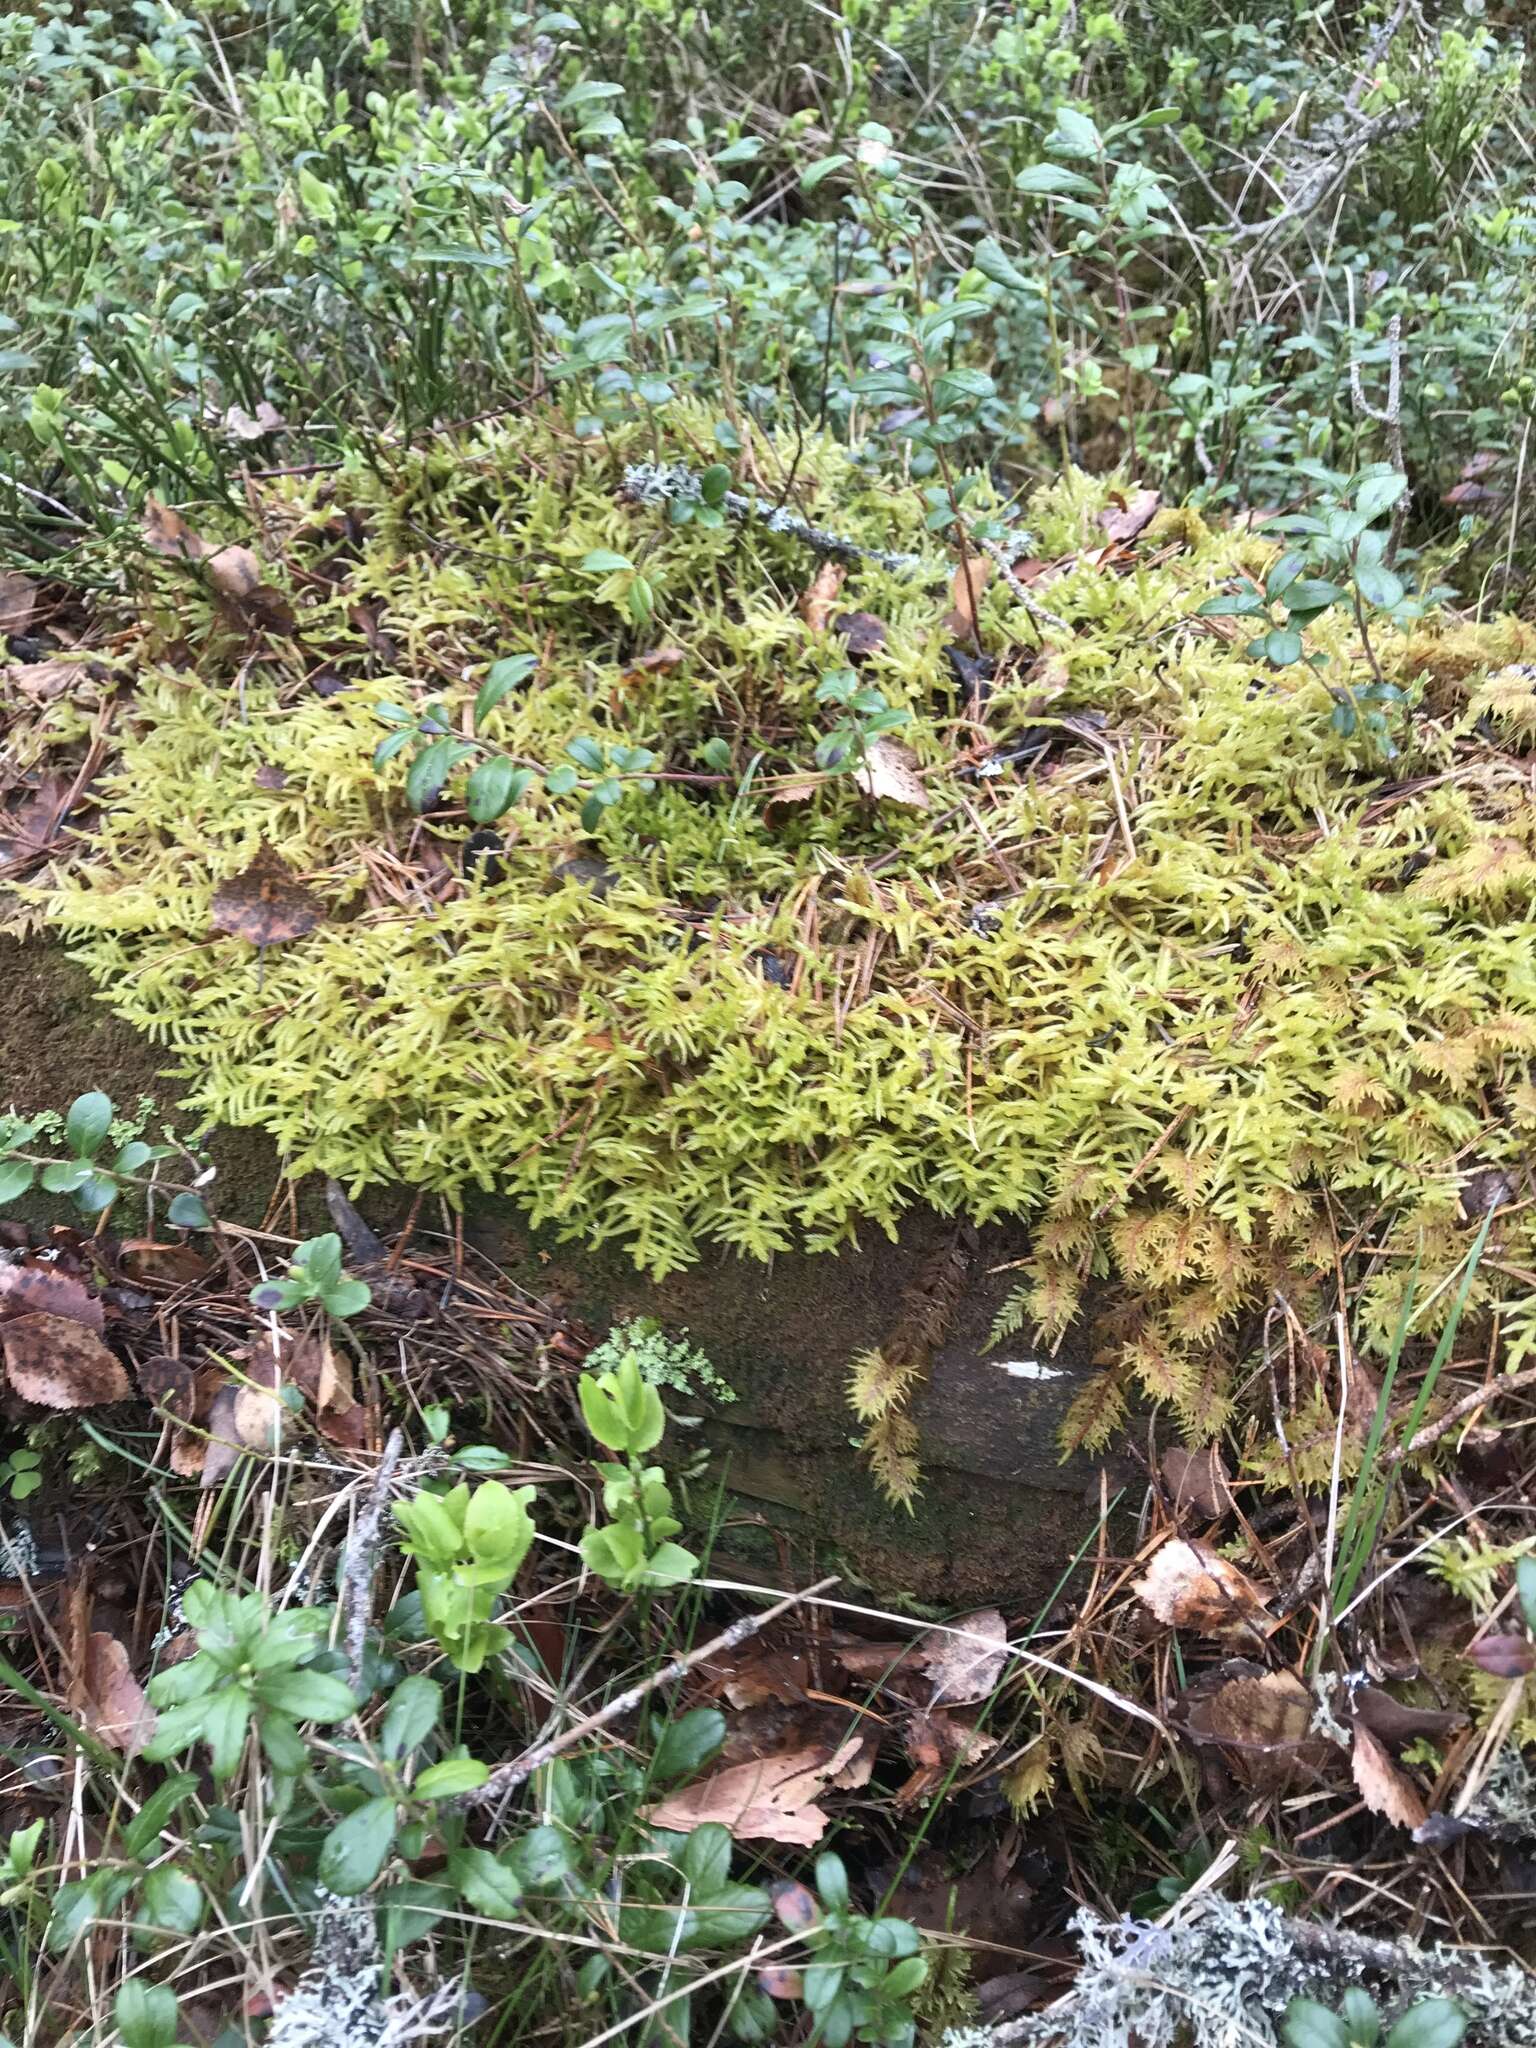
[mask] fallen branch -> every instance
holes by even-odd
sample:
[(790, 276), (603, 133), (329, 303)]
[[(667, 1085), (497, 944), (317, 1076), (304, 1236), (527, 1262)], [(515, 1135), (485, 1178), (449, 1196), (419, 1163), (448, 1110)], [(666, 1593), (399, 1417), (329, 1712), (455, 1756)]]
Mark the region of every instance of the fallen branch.
[(492, 1805), (513, 1792), (540, 1768), (587, 1736), (625, 1716), (658, 1689), (681, 1678), (700, 1663), (731, 1650), (801, 1602), (825, 1591), (839, 1582), (834, 1574), (808, 1589), (785, 1596), (764, 1611), (742, 1617), (709, 1642), (681, 1656), (622, 1693), (560, 1735), (534, 1745), (520, 1757), (497, 1767), (483, 1785), (451, 1802), (462, 1809)]

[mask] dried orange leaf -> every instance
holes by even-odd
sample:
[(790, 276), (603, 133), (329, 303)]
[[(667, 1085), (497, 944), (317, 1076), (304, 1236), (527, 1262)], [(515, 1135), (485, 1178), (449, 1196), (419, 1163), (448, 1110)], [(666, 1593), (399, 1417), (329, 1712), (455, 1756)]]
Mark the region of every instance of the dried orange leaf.
[(823, 562), (811, 584), (801, 596), (798, 609), (810, 632), (819, 633), (825, 630), (844, 583), (846, 571), (843, 566), (831, 560)]
[(0, 1343), (10, 1384), (23, 1399), (58, 1410), (73, 1410), (127, 1399), (132, 1390), (126, 1371), (93, 1331), (65, 1316), (34, 1312), (0, 1325)]
[(1163, 1545), (1133, 1590), (1160, 1621), (1205, 1635), (1263, 1640), (1274, 1625), (1260, 1593), (1241, 1571), (1204, 1544), (1173, 1538)]
[(130, 1666), (126, 1647), (107, 1631), (93, 1631), (87, 1641), (74, 1704), (86, 1727), (107, 1745), (129, 1756), (137, 1755), (156, 1732), (156, 1716)]
[(863, 764), (854, 772), (854, 780), (863, 793), (875, 800), (889, 800), (911, 808), (925, 811), (931, 808), (931, 800), (918, 772), (917, 755), (901, 741), (882, 736), (872, 741), (866, 749)]
[(305, 935), (324, 919), (324, 906), (297, 878), (271, 847), (263, 843), (248, 868), (220, 886), (211, 900), (213, 928), (261, 946), (287, 942)]
[(954, 573), (951, 589), (951, 612), (946, 622), (962, 635), (975, 636), (978, 630), (980, 596), (991, 576), (995, 564), (989, 556), (972, 556), (958, 565)]
[(686, 1833), (711, 1821), (725, 1826), (735, 1839), (772, 1841), (803, 1846), (820, 1840), (828, 1818), (815, 1800), (860, 1747), (860, 1737), (853, 1736), (830, 1752), (823, 1746), (803, 1748), (729, 1767), (667, 1796), (647, 1816), (655, 1828)]
[(1386, 1750), (1373, 1734), (1356, 1722), (1351, 1757), (1354, 1779), (1363, 1801), (1370, 1810), (1409, 1830), (1422, 1826), (1428, 1818), (1427, 1808), (1413, 1783), (1391, 1760)]

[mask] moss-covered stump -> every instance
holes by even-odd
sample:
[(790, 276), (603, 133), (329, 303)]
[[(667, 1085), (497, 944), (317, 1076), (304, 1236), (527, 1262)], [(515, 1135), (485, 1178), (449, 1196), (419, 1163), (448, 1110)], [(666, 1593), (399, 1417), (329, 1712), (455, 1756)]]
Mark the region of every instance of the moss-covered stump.
[[(883, 1594), (957, 1605), (1008, 1597), (1025, 1606), (1042, 1603), (1098, 1521), (1098, 1468), (1081, 1455), (1062, 1462), (1057, 1439), (1072, 1396), (1093, 1370), (1082, 1337), (1032, 1354), (1023, 1336), (992, 1352), (987, 1339), (1011, 1278), (995, 1269), (1025, 1251), (1025, 1234), (1016, 1227), (959, 1234), (952, 1222), (923, 1211), (904, 1218), (895, 1243), (878, 1234), (835, 1255), (783, 1254), (768, 1264), (715, 1253), (658, 1283), (640, 1275), (622, 1251), (553, 1253), (538, 1245), (499, 1205), (472, 1201), (466, 1224), (472, 1240), (598, 1335), (612, 1324), (648, 1317), (697, 1344), (736, 1395), (735, 1401), (667, 1397), (682, 1412), (705, 1415), (703, 1434), (732, 1505), (720, 1542), (726, 1556), (773, 1569), (828, 1566), (872, 1584)], [(859, 1435), (846, 1400), (846, 1362), (875, 1343), (910, 1343), (924, 1360), (924, 1381), (912, 1412), (921, 1452), (922, 1490), (911, 1514), (892, 1504), (851, 1453)]]
[[(682, 408), (670, 450), (639, 434), (586, 443), (553, 414), (402, 460), (389, 479), (350, 473), (275, 486), (258, 540), (285, 590), (241, 594), (206, 561), (153, 567), (135, 702), (97, 847), (50, 906), (115, 1009), (167, 1046), (206, 1116), (270, 1131), (296, 1169), (452, 1191), (500, 1190), (558, 1236), (618, 1244), (656, 1278), (725, 1252), (766, 1260), (873, 1239), (918, 1211), (1029, 1228), (1029, 1257), (1001, 1319), (1037, 1355), (1102, 1307), (1063, 1430), (1068, 1442), (1104, 1446), (1135, 1397), (1169, 1404), (1192, 1437), (1221, 1428), (1241, 1390), (1244, 1335), (1278, 1290), (1306, 1316), (1344, 1267), (1364, 1343), (1390, 1334), (1415, 1271), (1426, 1328), (1448, 1312), (1476, 1208), (1502, 1206), (1472, 1303), (1500, 1302), (1518, 1345), (1535, 1334), (1536, 1205), (1519, 1201), (1536, 1113), (1535, 830), (1531, 627), (1373, 624), (1370, 650), (1343, 605), (1308, 627), (1307, 661), (1276, 668), (1246, 652), (1248, 627), (1199, 608), (1274, 564), (1272, 542), (1166, 511), (1129, 544), (1104, 545), (1104, 485), (1063, 484), (1028, 508), (1037, 580), (994, 574), (980, 598), (979, 640), (994, 667), (983, 702), (957, 681), (952, 555), (927, 532), (922, 496), (875, 487), (825, 443), (796, 455), (792, 491), (809, 519), (909, 561), (861, 559), (834, 596), (802, 541), (761, 519), (675, 518), (624, 490), (627, 462), (705, 447), (709, 421)], [(935, 1416), (926, 1347), (886, 1343), (879, 1323), (818, 1354), (819, 1385), (847, 1378), (873, 1466), (893, 1497), (910, 1494)], [(860, 774), (829, 771), (853, 659), (860, 689), (906, 714), (902, 743)], [(1336, 1388), (1300, 1376), (1288, 1432), (1303, 1478), (1325, 1475), (1334, 1455)], [(493, 761), (506, 811), (469, 861), (468, 774)], [(1405, 693), (1378, 718), (1332, 715), (1381, 671)], [(790, 488), (787, 457), (760, 443), (752, 456), (763, 489)]]

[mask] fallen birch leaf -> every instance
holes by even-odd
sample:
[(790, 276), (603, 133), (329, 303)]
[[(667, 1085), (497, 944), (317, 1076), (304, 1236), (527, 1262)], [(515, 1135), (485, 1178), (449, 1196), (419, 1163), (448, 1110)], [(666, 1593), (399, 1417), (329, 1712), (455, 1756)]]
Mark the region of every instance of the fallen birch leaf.
[(1428, 1818), (1427, 1808), (1414, 1785), (1392, 1761), (1383, 1745), (1364, 1727), (1356, 1722), (1351, 1757), (1354, 1780), (1363, 1801), (1370, 1810), (1410, 1831), (1422, 1826)]
[(865, 751), (863, 764), (854, 771), (854, 780), (862, 792), (874, 800), (889, 800), (910, 808), (925, 811), (931, 809), (931, 799), (917, 771), (917, 756), (905, 743), (883, 736), (872, 740)]
[(209, 582), (220, 597), (228, 601), (248, 623), (279, 634), (292, 634), (296, 628), (295, 617), (285, 595), (274, 586), (264, 581), (262, 565), (256, 555), (245, 546), (230, 544), (207, 555), (205, 566)]
[(727, 1768), (672, 1794), (650, 1810), (648, 1818), (655, 1828), (685, 1833), (712, 1821), (724, 1825), (736, 1840), (766, 1840), (803, 1847), (817, 1842), (825, 1831), (827, 1815), (815, 1802), (830, 1782), (849, 1763), (860, 1746), (860, 1738), (853, 1735), (829, 1754), (821, 1747), (799, 1749)]
[(154, 1735), (158, 1720), (130, 1666), (128, 1654), (123, 1644), (106, 1631), (94, 1631), (88, 1636), (74, 1705), (86, 1727), (104, 1743), (130, 1757), (138, 1754)]
[(1244, 1574), (1206, 1545), (1172, 1537), (1155, 1555), (1143, 1577), (1132, 1588), (1159, 1621), (1215, 1637), (1232, 1636), (1264, 1640), (1274, 1625), (1262, 1596)]
[(100, 1333), (105, 1317), (101, 1300), (89, 1291), (79, 1278), (52, 1265), (0, 1265), (0, 1324), (36, 1313), (67, 1319)]
[(324, 919), (324, 905), (310, 892), (270, 846), (263, 842), (248, 867), (215, 890), (211, 907), (214, 928), (259, 946), (288, 942), (306, 934)]
[(951, 587), (951, 610), (943, 622), (947, 628), (962, 637), (976, 638), (979, 631), (979, 605), (981, 594), (990, 579), (994, 566), (991, 556), (980, 555), (961, 562), (955, 570)]
[(830, 559), (822, 563), (810, 585), (801, 595), (798, 606), (802, 619), (810, 631), (818, 634), (825, 631), (845, 580), (846, 569)]
[(1187, 1723), (1191, 1733), (1216, 1740), (1235, 1778), (1254, 1789), (1273, 1792), (1287, 1788), (1301, 1763), (1322, 1761), (1326, 1751), (1311, 1757), (1304, 1756), (1312, 1720), (1313, 1699), (1305, 1684), (1290, 1671), (1277, 1671), (1231, 1679), (1211, 1696), (1194, 1704)]
[(87, 678), (87, 671), (79, 663), (57, 659), (49, 659), (41, 662), (9, 666), (0, 672), (6, 684), (18, 690), (36, 704), (47, 704), (65, 695), (76, 685)]
[(1161, 501), (1160, 491), (1140, 488), (1128, 498), (1120, 497), (1119, 502), (1108, 507), (1099, 515), (1099, 523), (1111, 541), (1124, 542), (1133, 539), (1143, 531), (1159, 508)]
[(976, 1612), (944, 1628), (927, 1631), (915, 1647), (913, 1661), (925, 1668), (933, 1684), (932, 1705), (967, 1705), (988, 1697), (995, 1689), (1007, 1659), (1006, 1622), (996, 1608)]
[(132, 1390), (126, 1371), (93, 1331), (66, 1316), (33, 1312), (0, 1325), (0, 1342), (11, 1387), (24, 1399), (57, 1410), (67, 1411), (128, 1399)]
[(30, 578), (17, 571), (2, 571), (0, 575), (0, 633), (17, 634), (22, 633), (32, 617), (36, 605), (37, 588)]

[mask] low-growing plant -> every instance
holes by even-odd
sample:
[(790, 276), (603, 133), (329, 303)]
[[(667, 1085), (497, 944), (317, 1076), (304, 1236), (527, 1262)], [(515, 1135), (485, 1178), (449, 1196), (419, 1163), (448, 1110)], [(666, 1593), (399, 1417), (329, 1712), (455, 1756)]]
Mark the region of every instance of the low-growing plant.
[(369, 1304), (373, 1295), (368, 1283), (344, 1274), (343, 1249), (340, 1237), (332, 1231), (301, 1242), (295, 1247), (286, 1279), (261, 1281), (249, 1291), (252, 1305), (264, 1311), (283, 1312), (315, 1303), (329, 1316), (345, 1321), (361, 1313)]
[[(1336, 2011), (1304, 1996), (1292, 2000), (1283, 2019), (1282, 2036), (1287, 2048), (1375, 2048), (1382, 2039), (1382, 2016), (1373, 1997), (1361, 1987), (1345, 1992)], [(1467, 2029), (1467, 2018), (1458, 2004), (1447, 1998), (1431, 1998), (1414, 2001), (1387, 2030), (1382, 2048), (1457, 2048)]]
[(480, 1671), (488, 1658), (510, 1642), (510, 1630), (491, 1621), (499, 1597), (516, 1576), (534, 1539), (535, 1527), (528, 1510), (535, 1493), (530, 1485), (513, 1491), (497, 1480), (487, 1480), (473, 1490), (464, 1482), (441, 1494), (425, 1490), (395, 1507), (395, 1516), (409, 1540), (403, 1547), (417, 1562), (417, 1585), (428, 1626), (455, 1667), (468, 1674)]
[[(126, 1187), (159, 1187), (159, 1173), (144, 1171), (171, 1157), (180, 1157), (200, 1186), (213, 1176), (185, 1147), (169, 1143), (151, 1144), (142, 1137), (153, 1105), (143, 1104), (136, 1116), (119, 1112), (108, 1094), (93, 1089), (77, 1096), (62, 1117), (51, 1110), (27, 1117), (0, 1113), (0, 1205), (17, 1200), (36, 1185), (45, 1193), (71, 1196), (84, 1216), (96, 1216), (108, 1209)], [(195, 1186), (182, 1186), (168, 1204), (167, 1219), (179, 1227), (203, 1227), (210, 1221), (206, 1207)]]

